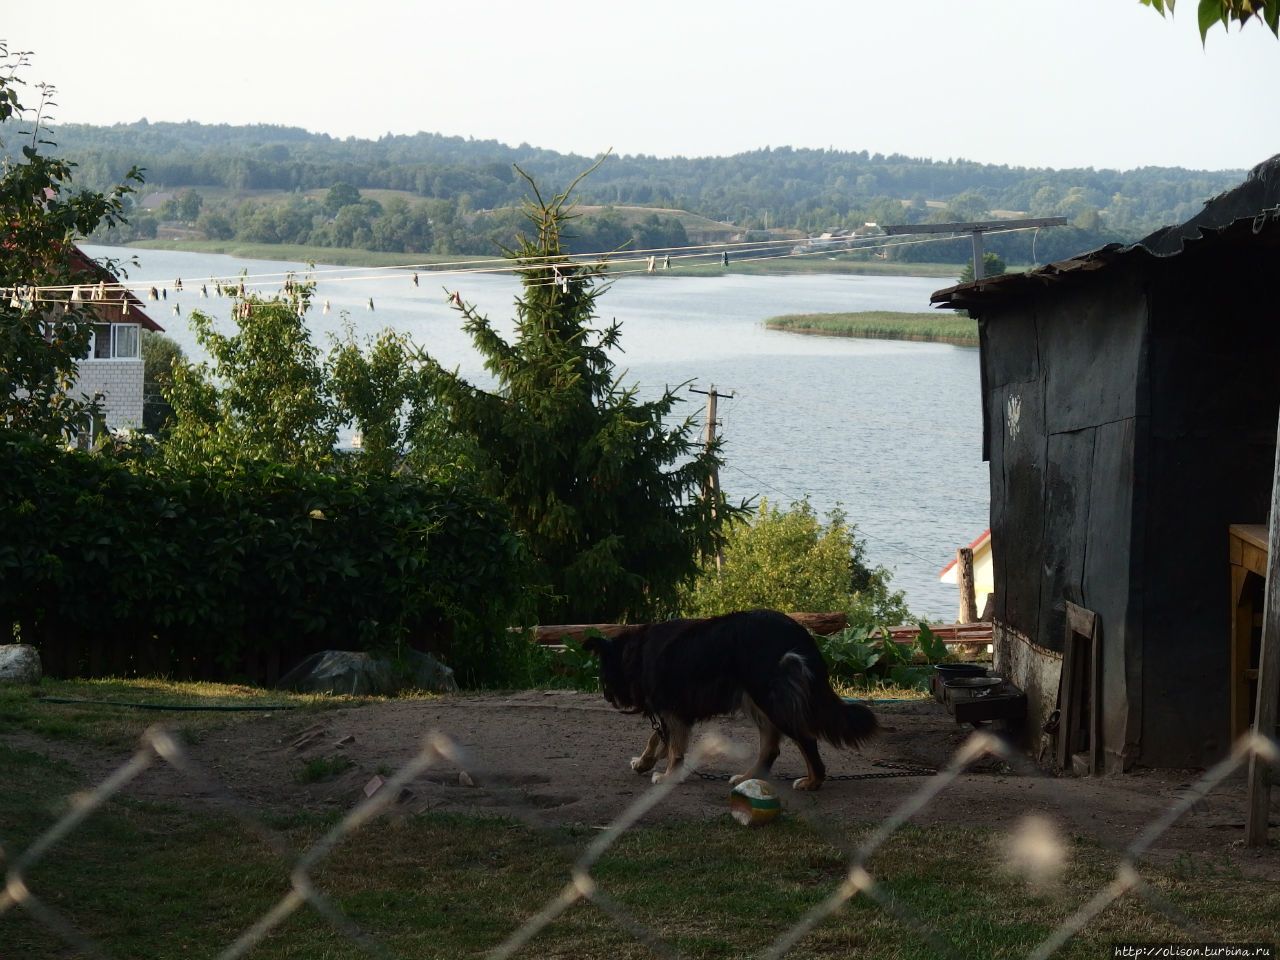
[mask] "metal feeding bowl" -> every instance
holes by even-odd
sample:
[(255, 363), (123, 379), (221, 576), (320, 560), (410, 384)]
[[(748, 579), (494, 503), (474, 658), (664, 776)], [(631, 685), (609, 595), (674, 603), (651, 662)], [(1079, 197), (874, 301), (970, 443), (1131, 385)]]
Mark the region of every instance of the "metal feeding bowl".
[(972, 699), (988, 695), (1004, 681), (999, 677), (975, 676), (951, 678), (944, 683), (950, 700)]
[(941, 663), (935, 665), (935, 672), (945, 683), (960, 677), (985, 677), (987, 673), (986, 668), (980, 664), (974, 663)]

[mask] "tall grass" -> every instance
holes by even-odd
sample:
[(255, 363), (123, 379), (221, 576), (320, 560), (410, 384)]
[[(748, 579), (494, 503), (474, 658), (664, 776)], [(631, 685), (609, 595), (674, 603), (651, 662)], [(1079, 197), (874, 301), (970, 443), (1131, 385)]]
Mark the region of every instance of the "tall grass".
[(977, 322), (969, 317), (953, 313), (913, 313), (882, 311), (866, 311), (845, 313), (785, 315), (766, 319), (766, 328), (812, 334), (943, 342), (966, 346), (978, 346)]

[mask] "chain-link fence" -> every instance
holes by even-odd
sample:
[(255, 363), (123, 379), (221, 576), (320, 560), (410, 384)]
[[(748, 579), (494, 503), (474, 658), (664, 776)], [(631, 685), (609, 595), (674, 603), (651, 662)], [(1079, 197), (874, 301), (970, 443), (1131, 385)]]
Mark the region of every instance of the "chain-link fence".
[[(6, 957), (3, 916), (22, 910), (63, 940), (77, 956), (111, 957), (109, 947), (84, 936), (64, 911), (44, 901), (27, 883), (33, 868), (47, 858), (75, 856), (62, 843), (149, 768), (167, 764), (167, 773), (187, 779), (256, 834), (281, 851), (281, 841), (264, 819), (195, 763), (176, 737), (161, 727), (146, 732), (138, 750), (92, 789), (74, 796), (65, 815), (8, 863), (5, 888), (0, 897), (0, 957)], [(944, 768), (935, 772), (909, 770), (897, 774), (922, 776), (922, 783), (848, 853), (845, 873), (824, 898), (758, 953), (764, 958), (781, 958), (852, 899), (864, 896), (885, 909), (938, 955), (955, 956), (957, 949), (884, 887), (869, 862), (905, 823), (937, 801), (981, 758), (997, 758), (1011, 775), (1031, 776), (1051, 787), (1055, 784), (1001, 737), (981, 730), (971, 733)], [(246, 956), (295, 912), (310, 907), (368, 956), (387, 957), (398, 955), (365, 931), (313, 882), (313, 873), (338, 845), (388, 810), (408, 785), (434, 767), (468, 768), (465, 749), (443, 732), (426, 736), (421, 750), (299, 856), (291, 852), (290, 889), (216, 956), (227, 960)], [(1122, 849), (1112, 877), (1027, 955), (1034, 958), (1051, 957), (1120, 897), (1140, 896), (1195, 941), (1212, 942), (1215, 932), (1200, 927), (1143, 878), (1140, 860), (1181, 817), (1254, 761), (1280, 770), (1280, 747), (1271, 739), (1250, 733), (1236, 743), (1230, 755), (1205, 773)], [(681, 956), (655, 930), (614, 899), (593, 871), (610, 849), (648, 813), (659, 806), (690, 772), (718, 757), (744, 755), (743, 746), (715, 734), (700, 741), (688, 757), (682, 774), (646, 790), (611, 822), (578, 855), (561, 890), (508, 935), (488, 956), (499, 958), (537, 954), (529, 942), (575, 903), (590, 901), (623, 930), (661, 956)], [(1023, 828), (1010, 839), (1009, 856), (1034, 868), (1057, 856), (1052, 839)]]

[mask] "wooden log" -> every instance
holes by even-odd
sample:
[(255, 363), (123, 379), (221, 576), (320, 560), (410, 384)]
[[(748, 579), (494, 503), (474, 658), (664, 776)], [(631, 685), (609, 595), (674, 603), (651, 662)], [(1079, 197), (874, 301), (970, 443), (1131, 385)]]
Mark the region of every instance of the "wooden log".
[[(615, 636), (629, 625), (623, 624), (597, 623), (593, 624), (576, 624), (542, 625), (533, 628), (534, 638), (537, 643), (544, 645), (561, 645), (568, 641), (581, 643), (589, 630), (596, 630), (607, 637)], [(838, 632), (847, 626), (847, 615), (842, 612), (834, 613), (792, 613), (787, 615), (817, 635), (827, 636)]]
[(846, 613), (841, 612), (836, 613), (792, 613), (788, 615), (814, 634), (821, 636), (829, 636), (839, 632), (847, 627), (848, 622)]
[(533, 628), (534, 638), (537, 643), (544, 645), (561, 645), (570, 640), (579, 643), (584, 640), (589, 630), (596, 630), (607, 637), (615, 636), (628, 625), (599, 623), (590, 624), (541, 625)]
[(962, 547), (957, 550), (957, 573), (960, 597), (960, 604), (958, 622), (963, 623), (970, 623), (977, 620), (976, 597), (974, 579), (974, 571), (973, 550), (969, 547)]

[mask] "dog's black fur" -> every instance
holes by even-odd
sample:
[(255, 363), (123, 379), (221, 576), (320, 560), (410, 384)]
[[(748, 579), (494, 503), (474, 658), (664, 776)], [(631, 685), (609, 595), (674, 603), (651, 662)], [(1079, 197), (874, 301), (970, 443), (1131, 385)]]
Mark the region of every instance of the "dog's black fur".
[(826, 772), (816, 744), (819, 739), (836, 746), (858, 746), (878, 730), (877, 720), (867, 707), (842, 700), (831, 688), (825, 663), (809, 631), (788, 616), (771, 610), (752, 610), (703, 619), (684, 619), (624, 628), (615, 637), (591, 637), (583, 647), (599, 657), (601, 682), (606, 699), (618, 709), (645, 714), (656, 726), (641, 755), (630, 762), (636, 773), (648, 773), (665, 752), (667, 769), (652, 776), (655, 784), (673, 775), (683, 762), (692, 727), (698, 721), (744, 709), (760, 729), (760, 749), (754, 766), (731, 782), (769, 775), (784, 734), (796, 743), (805, 759), (808, 774), (794, 783), (796, 789), (814, 790), (821, 786)]

